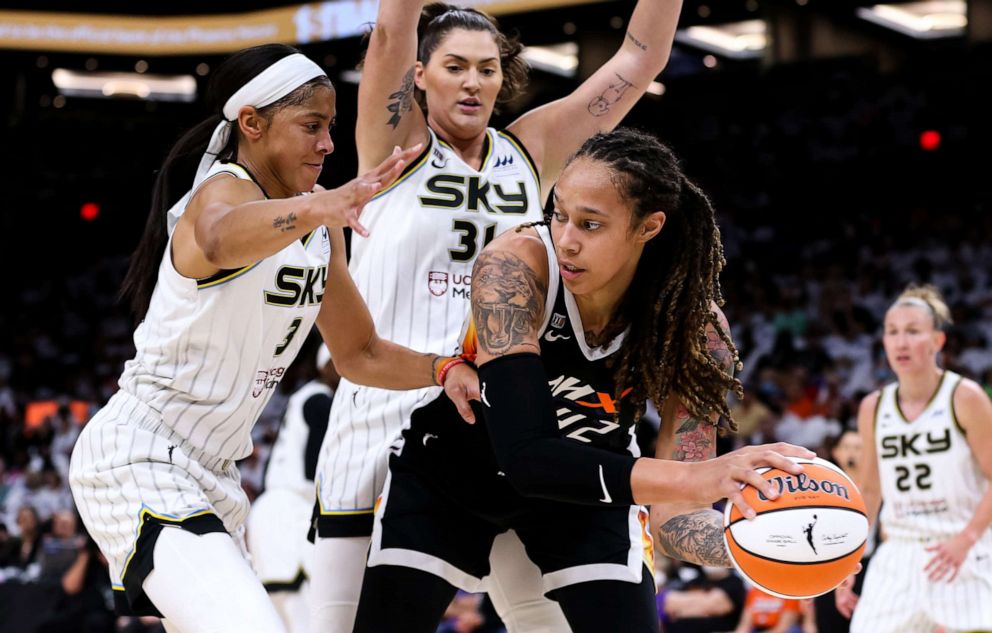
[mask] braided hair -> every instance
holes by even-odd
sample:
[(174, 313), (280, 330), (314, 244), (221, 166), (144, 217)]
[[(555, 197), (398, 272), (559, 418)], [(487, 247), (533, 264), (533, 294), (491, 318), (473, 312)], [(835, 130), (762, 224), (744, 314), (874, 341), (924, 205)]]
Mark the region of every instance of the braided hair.
[(660, 233), (646, 243), (631, 284), (619, 306), (618, 321), (630, 327), (614, 366), (618, 394), (630, 385), (632, 402), (638, 412), (649, 398), (660, 408), (670, 394), (677, 395), (693, 416), (708, 418), (717, 412), (735, 431), (725, 395), (730, 388), (742, 396), (742, 384), (725, 370), (707, 350), (707, 325), (712, 326), (729, 349), (738, 370), (740, 366), (736, 348), (711, 307), (724, 305), (718, 277), (725, 263), (720, 233), (710, 201), (702, 191), (686, 177), (673, 151), (649, 134), (627, 128), (620, 128), (591, 136), (568, 161), (582, 157), (603, 163), (611, 172), (611, 180), (633, 215), (632, 227), (652, 212), (664, 211), (667, 219)]

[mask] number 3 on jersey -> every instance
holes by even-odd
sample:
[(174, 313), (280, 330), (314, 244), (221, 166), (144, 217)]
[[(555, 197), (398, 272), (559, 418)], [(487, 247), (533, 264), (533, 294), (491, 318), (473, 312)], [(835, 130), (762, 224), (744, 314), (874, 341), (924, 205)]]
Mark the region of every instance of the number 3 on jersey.
[(288, 347), (295, 336), (302, 322), (302, 317), (296, 317), (291, 323), (286, 336), (280, 344), (276, 348), (274, 353), (275, 357), (281, 355)]
[(453, 225), (453, 232), (460, 233), (458, 249), (449, 249), (451, 260), (458, 262), (466, 262), (474, 260), (477, 253), (495, 238), (496, 232), (496, 224), (486, 224), (483, 230), (483, 238), (480, 246), (478, 238), (480, 229), (474, 222), (467, 220), (454, 220)]

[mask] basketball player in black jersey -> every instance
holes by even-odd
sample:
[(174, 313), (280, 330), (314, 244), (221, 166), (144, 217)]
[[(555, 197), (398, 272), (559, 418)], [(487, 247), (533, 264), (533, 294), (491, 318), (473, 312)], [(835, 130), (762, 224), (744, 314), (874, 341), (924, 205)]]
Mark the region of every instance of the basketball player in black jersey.
[[(556, 186), (550, 226), (528, 227), (500, 236), (480, 256), (473, 270), (472, 297), (483, 414), (474, 427), (462, 423), (452, 405), (441, 399), (415, 413), (401, 450), (390, 459), (390, 475), (376, 519), (355, 632), (432, 632), (456, 589), (483, 590), (491, 543), (499, 532), (514, 528), (542, 573), (546, 595), (559, 602), (573, 631), (658, 631), (652, 570), (645, 564), (651, 540), (642, 538), (641, 504), (654, 504), (655, 535), (667, 555), (705, 565), (731, 566), (722, 538), (722, 517), (710, 505), (725, 497), (753, 516), (740, 494), (741, 483), (775, 494), (753, 469), (764, 464), (800, 472), (786, 456), (811, 457), (812, 452), (785, 444), (745, 448), (715, 459), (716, 420), (728, 418), (726, 391), (740, 386), (732, 374), (736, 357), (726, 321), (718, 307), (722, 248), (712, 209), (705, 195), (683, 175), (672, 152), (651, 136), (624, 129), (592, 136), (569, 162)], [(680, 460), (638, 458), (632, 430), (647, 398), (658, 404), (664, 418), (658, 456)]]

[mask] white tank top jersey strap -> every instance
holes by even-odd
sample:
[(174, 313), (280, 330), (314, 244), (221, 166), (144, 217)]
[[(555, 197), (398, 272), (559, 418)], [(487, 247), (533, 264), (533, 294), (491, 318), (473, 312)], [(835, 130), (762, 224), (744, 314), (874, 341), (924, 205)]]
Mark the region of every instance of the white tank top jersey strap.
[[(369, 308), (380, 336), (416, 350), (441, 354), (456, 354), (463, 326), (470, 311), (471, 272), (474, 261), (482, 248), (499, 234), (522, 223), (538, 221), (543, 217), (538, 171), (523, 146), (510, 133), (489, 128), (486, 133), (485, 156), (478, 171), (467, 164), (431, 130), (427, 147), (392, 186), (377, 194), (363, 209), (362, 220), (371, 237), (353, 236), (349, 269)], [(342, 379), (336, 394), (318, 468), (318, 499), (322, 516), (370, 514), (385, 481), (387, 451), (415, 409), (437, 398), (440, 388), (427, 388), (403, 392), (361, 387)]]
[[(161, 415), (163, 422), (190, 443), (215, 456), (235, 460), (245, 457), (253, 451), (249, 431), (302, 345), (317, 316), (326, 283), (330, 244), (327, 227), (320, 227), (271, 256), (236, 270), (224, 270), (209, 278), (197, 280), (180, 275), (171, 259), (171, 238), (160, 266), (157, 282), (146, 317), (133, 334), (137, 355), (127, 363), (119, 382), (120, 389), (147, 404)], [(216, 163), (207, 178), (224, 172), (249, 181), (253, 178), (240, 166), (233, 163)]]
[(955, 416), (953, 396), (962, 378), (954, 372), (944, 371), (938, 387), (932, 398), (915, 420), (907, 420), (898, 404), (898, 384), (894, 383), (882, 388), (876, 409), (874, 424), (883, 503), (879, 521), (888, 538), (924, 541), (950, 538), (964, 529), (989, 486)]

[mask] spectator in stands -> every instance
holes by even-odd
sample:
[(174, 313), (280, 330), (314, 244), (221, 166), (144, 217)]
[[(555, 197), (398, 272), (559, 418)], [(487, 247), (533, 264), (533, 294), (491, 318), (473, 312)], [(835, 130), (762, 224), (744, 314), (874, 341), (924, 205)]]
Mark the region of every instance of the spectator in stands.
[(719, 633), (732, 630), (740, 619), (745, 600), (746, 590), (741, 578), (727, 568), (703, 567), (683, 563), (679, 574), (659, 592), (657, 602), (664, 633)]
[(756, 587), (751, 587), (748, 591), (743, 613), (734, 633), (788, 633), (800, 620), (800, 601), (781, 598), (766, 593)]

